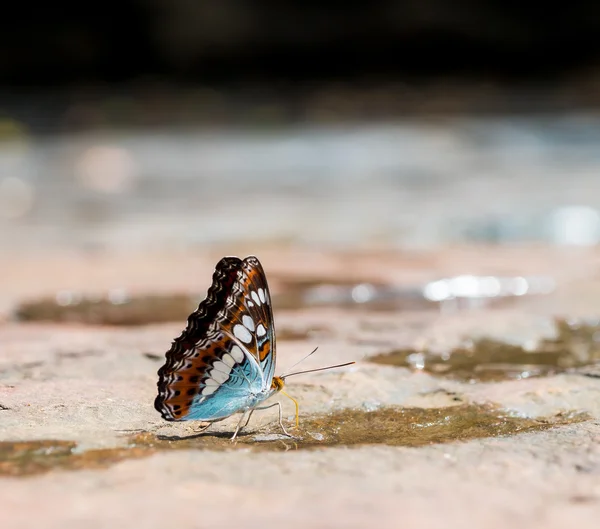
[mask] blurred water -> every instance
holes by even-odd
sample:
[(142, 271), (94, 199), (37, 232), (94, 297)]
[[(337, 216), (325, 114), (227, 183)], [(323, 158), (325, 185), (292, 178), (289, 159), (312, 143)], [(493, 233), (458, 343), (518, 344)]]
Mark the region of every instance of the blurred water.
[(208, 243), (280, 241), (344, 246), (377, 243), (406, 247), (427, 247), (462, 241), (546, 241), (562, 244), (595, 244), (600, 236), (600, 116), (582, 115), (545, 116), (507, 118), (449, 119), (442, 121), (409, 121), (397, 124), (336, 127), (298, 127), (264, 131), (212, 129), (110, 132), (48, 137), (23, 137), (0, 143), (0, 253), (51, 248), (168, 249)]

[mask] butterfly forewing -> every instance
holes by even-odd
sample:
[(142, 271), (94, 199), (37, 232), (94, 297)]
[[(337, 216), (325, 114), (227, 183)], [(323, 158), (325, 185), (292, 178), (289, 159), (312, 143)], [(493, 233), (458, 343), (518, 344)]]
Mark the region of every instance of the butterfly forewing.
[(244, 260), (244, 266), (247, 271), (246, 275), (247, 279), (244, 288), (243, 304), (238, 313), (242, 315), (242, 324), (247, 324), (252, 331), (253, 339), (249, 345), (251, 353), (254, 354), (262, 369), (269, 384), (273, 377), (276, 359), (275, 338), (275, 332), (271, 300), (265, 273), (258, 259), (254, 257), (249, 257)]
[(272, 311), (266, 279), (258, 259), (250, 256), (243, 261), (235, 257), (225, 257), (218, 263), (206, 298), (189, 317), (187, 327), (179, 337), (175, 339), (170, 350), (166, 354), (166, 361), (159, 371), (158, 394), (154, 406), (166, 420), (184, 420), (191, 419), (210, 420), (227, 416), (236, 411), (236, 406), (242, 407), (250, 395), (270, 385), (275, 365), (275, 346)]

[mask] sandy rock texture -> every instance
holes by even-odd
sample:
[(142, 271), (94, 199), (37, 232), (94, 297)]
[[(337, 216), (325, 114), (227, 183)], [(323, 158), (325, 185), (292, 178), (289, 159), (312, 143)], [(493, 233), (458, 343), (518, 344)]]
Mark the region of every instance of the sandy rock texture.
[[(188, 255), (49, 256), (42, 261), (24, 256), (0, 263), (0, 442), (1, 470), (11, 467), (9, 443), (47, 440), (74, 441), (74, 454), (101, 449), (122, 449), (125, 455), (114, 462), (71, 470), (59, 467), (24, 475), (0, 475), (0, 528), (192, 527), (455, 528), (473, 527), (522, 529), (597, 528), (600, 515), (600, 381), (593, 365), (549, 376), (475, 383), (398, 367), (373, 364), (367, 358), (393, 349), (426, 347), (447, 352), (464, 340), (485, 336), (534, 347), (537, 340), (555, 333), (554, 317), (600, 319), (600, 252), (592, 249), (522, 248), (457, 248), (422, 254), (381, 252), (325, 253), (309, 250), (242, 247)], [(274, 410), (255, 413), (243, 445), (219, 450), (197, 448), (150, 451), (140, 457), (133, 452), (132, 434), (173, 439), (193, 436), (191, 425), (166, 423), (153, 408), (158, 370), (172, 339), (182, 331), (183, 321), (134, 326), (108, 326), (68, 323), (15, 321), (14, 309), (19, 302), (70, 290), (89, 293), (124, 287), (132, 296), (145, 293), (201, 293), (208, 287), (214, 265), (223, 254), (258, 254), (267, 272), (273, 293), (283, 293), (290, 280), (376, 282), (417, 289), (428, 281), (459, 274), (549, 276), (556, 284), (552, 293), (457, 309), (370, 310), (368, 306), (297, 306), (276, 311), (279, 374), (318, 345), (320, 350), (302, 365), (307, 368), (354, 360), (357, 364), (339, 370), (311, 374), (289, 380), (287, 391), (300, 401), (300, 437), (308, 435), (302, 422), (349, 408), (366, 414), (392, 405), (404, 408), (449, 408), (465, 405), (489, 405), (511, 417), (550, 421), (557, 417), (574, 417), (553, 427), (502, 436), (490, 435), (459, 442), (434, 443), (418, 448), (369, 444), (303, 449), (279, 438)], [(232, 432), (237, 417), (215, 424), (211, 432)], [(287, 426), (293, 417), (294, 405), (280, 395)], [(284, 443), (285, 450), (253, 450), (253, 444)]]

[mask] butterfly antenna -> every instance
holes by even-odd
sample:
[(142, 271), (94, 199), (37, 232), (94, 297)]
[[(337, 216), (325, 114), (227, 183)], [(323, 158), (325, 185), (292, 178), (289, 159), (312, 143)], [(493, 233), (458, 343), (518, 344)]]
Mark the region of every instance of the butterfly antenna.
[[(316, 352), (318, 348), (318, 345), (314, 350), (304, 357), (290, 367), (288, 373), (295, 367), (308, 358)], [(288, 374), (284, 375), (282, 375), (281, 378), (285, 378), (287, 376), (291, 376)]]
[(321, 371), (338, 368), (347, 366), (357, 363), (353, 361), (341, 364), (313, 369), (297, 372), (288, 374), (280, 377), (281, 378), (285, 380), (285, 378), (292, 376), (308, 373), (316, 372)]

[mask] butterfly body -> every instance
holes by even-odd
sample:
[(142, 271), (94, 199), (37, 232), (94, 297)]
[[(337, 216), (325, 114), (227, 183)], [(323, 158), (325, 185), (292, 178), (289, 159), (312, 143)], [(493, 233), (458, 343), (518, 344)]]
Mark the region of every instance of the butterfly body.
[(158, 393), (154, 405), (164, 419), (171, 421), (195, 420), (212, 422), (226, 418), (238, 412), (251, 412), (272, 395), (283, 388), (283, 379), (274, 375), (276, 355), (275, 350), (275, 334), (270, 295), (264, 272), (258, 258), (251, 256), (243, 260), (236, 257), (225, 257), (217, 264), (207, 296), (189, 317), (187, 327), (173, 343), (166, 355), (166, 363), (159, 369)]
[(238, 412), (246, 412), (256, 408), (274, 394), (278, 391), (271, 388), (249, 387), (247, 393), (231, 392), (225, 388), (219, 393), (219, 398), (209, 399), (203, 401), (199, 398), (193, 402), (187, 415), (184, 419), (176, 419), (179, 420), (193, 420), (214, 422), (224, 419)]

